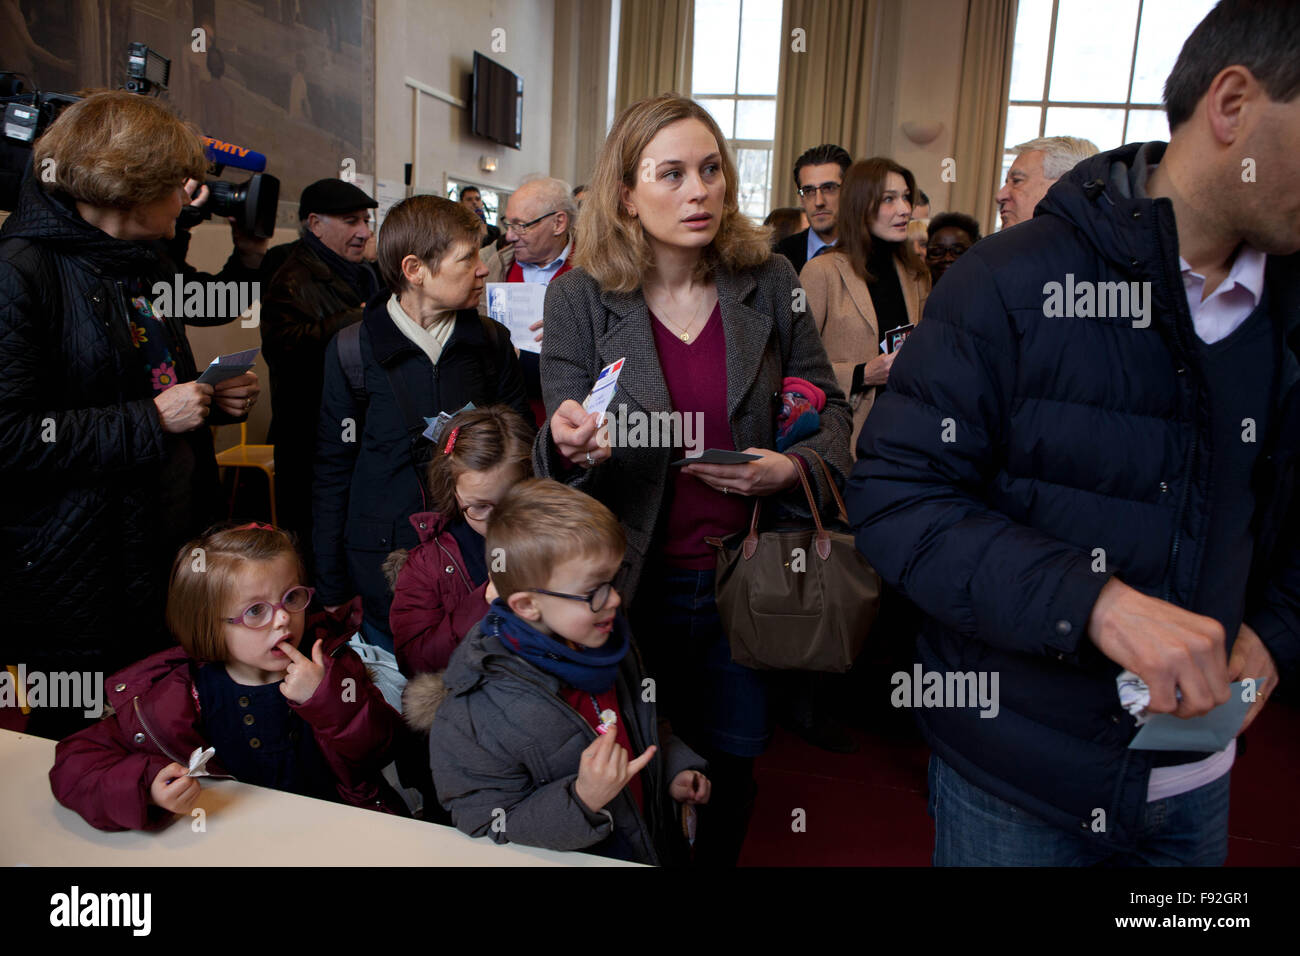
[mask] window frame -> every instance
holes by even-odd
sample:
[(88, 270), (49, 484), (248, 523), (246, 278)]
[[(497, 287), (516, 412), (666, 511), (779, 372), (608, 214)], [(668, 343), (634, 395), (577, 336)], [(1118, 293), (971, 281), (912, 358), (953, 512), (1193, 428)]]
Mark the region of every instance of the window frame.
[[(692, 77), (691, 99), (696, 100), (725, 100), (733, 103), (731, 130), (723, 132), (739, 175), (739, 150), (763, 151), (767, 153), (767, 178), (764, 184), (761, 215), (756, 216), (756, 221), (760, 222), (771, 212), (772, 194), (773, 162), (775, 150), (775, 128), (772, 139), (735, 139), (737, 105), (741, 102), (771, 102), (776, 108), (779, 94), (753, 94), (740, 92), (741, 44), (746, 0), (740, 0), (736, 22), (736, 61), (732, 93), (711, 93), (696, 90)], [(695, 32), (693, 43), (699, 43), (699, 33)], [(737, 194), (739, 199), (741, 191), (737, 182)], [(691, 54), (693, 59), (695, 53), (694, 47)]]
[[(1038, 131), (1033, 138), (1045, 137), (1048, 109), (1079, 109), (1118, 110), (1123, 112), (1124, 117), (1119, 146), (1128, 143), (1130, 122), (1134, 113), (1164, 113), (1164, 104), (1134, 103), (1132, 99), (1144, 14), (1146, 10), (1145, 0), (1137, 0), (1137, 13), (1135, 19), (1126, 98), (1123, 102), (1067, 101), (1053, 100), (1049, 97), (1054, 60), (1060, 0), (1052, 0), (1041, 96), (1038, 100), (1008, 98), (1004, 105), (1003, 128), (1008, 124), (1010, 107), (1027, 107), (1039, 109)], [(1001, 173), (997, 184), (999, 189), (1005, 184), (1006, 176), (1015, 158), (1012, 147), (1017, 144), (1003, 142)], [(1098, 145), (1100, 149), (1114, 148)]]

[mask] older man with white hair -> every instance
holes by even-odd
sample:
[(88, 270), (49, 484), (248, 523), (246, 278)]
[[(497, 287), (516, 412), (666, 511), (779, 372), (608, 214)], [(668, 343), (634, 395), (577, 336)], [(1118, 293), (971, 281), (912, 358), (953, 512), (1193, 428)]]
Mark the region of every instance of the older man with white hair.
[[(556, 178), (536, 177), (525, 180), (509, 198), (500, 225), (507, 245), (497, 244), (488, 248), (482, 256), (488, 269), (487, 282), (530, 282), (546, 285), (569, 269), (578, 207), (568, 183)], [(528, 398), (539, 416), (538, 425), (543, 419), (538, 354), (524, 351), (520, 355)], [(488, 315), (489, 297), (483, 296), (478, 307), (481, 314)], [(538, 342), (542, 337), (542, 324), (540, 320), (532, 326)]]
[(1036, 207), (1057, 180), (1081, 161), (1098, 153), (1098, 147), (1089, 140), (1067, 136), (1055, 136), (1035, 139), (1012, 147), (1017, 157), (1008, 171), (1006, 182), (996, 195), (1002, 227), (1008, 227), (1032, 218)]

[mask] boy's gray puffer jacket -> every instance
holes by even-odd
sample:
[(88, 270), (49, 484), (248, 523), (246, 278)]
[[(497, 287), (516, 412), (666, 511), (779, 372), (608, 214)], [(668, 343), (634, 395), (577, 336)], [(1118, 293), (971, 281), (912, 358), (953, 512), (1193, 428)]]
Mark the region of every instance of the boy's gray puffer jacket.
[(488, 836), (498, 843), (512, 842), (557, 850), (582, 850), (654, 865), (683, 862), (686, 851), (677, 805), (669, 796), (668, 784), (681, 770), (707, 770), (705, 761), (669, 732), (660, 738), (652, 681), (647, 680), (634, 644), (620, 665), (616, 682), (620, 720), (625, 722), (636, 757), (652, 744), (659, 748), (641, 773), (644, 815), (627, 788), (598, 813), (589, 812), (573, 793), (582, 751), (598, 737), (588, 722), (560, 696), (561, 681), (507, 650), (497, 636), (500, 618), (491, 613), (468, 634), (441, 675), (421, 675), (408, 684), (402, 707), (409, 723), (417, 729), (429, 728), (431, 768), (439, 800), (452, 815), (456, 827), (471, 836)]

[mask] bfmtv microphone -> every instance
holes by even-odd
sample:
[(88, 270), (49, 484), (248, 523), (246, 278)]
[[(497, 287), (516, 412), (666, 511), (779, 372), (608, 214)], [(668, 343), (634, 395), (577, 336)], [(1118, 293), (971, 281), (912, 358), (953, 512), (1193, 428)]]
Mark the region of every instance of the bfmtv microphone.
[(261, 238), (269, 237), (274, 229), (280, 181), (274, 176), (263, 172), (266, 166), (266, 156), (249, 148), (203, 135), (205, 155), (212, 164), (212, 172), (218, 177), (227, 165), (255, 173), (246, 183), (235, 183), (216, 178), (205, 180), (211, 197), (201, 208), (187, 207), (181, 216), (191, 224), (214, 215), (234, 217), (243, 229)]
[(266, 167), (267, 159), (265, 155), (251, 149), (203, 135), (205, 155), (210, 162), (219, 166), (229, 166), (257, 173), (263, 172)]

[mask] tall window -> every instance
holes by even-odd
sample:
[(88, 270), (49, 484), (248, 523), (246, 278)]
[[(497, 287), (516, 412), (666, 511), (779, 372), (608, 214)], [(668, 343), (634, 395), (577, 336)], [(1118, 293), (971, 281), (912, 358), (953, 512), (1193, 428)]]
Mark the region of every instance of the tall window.
[(1014, 158), (1009, 147), (1042, 136), (1066, 135), (1087, 138), (1104, 151), (1132, 142), (1168, 139), (1169, 131), (1162, 104), (1163, 85), (1187, 37), (1214, 5), (1215, 0), (1020, 0), (1016, 25), (1001, 183)]
[(776, 113), (777, 65), (780, 56), (782, 0), (695, 0), (695, 11), (691, 95), (713, 115), (734, 152), (738, 169), (738, 194), (740, 211), (761, 221), (770, 208), (773, 145)]

